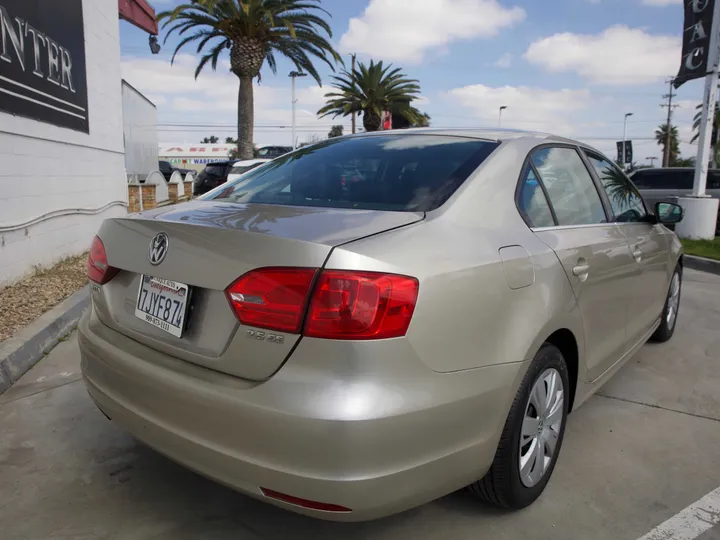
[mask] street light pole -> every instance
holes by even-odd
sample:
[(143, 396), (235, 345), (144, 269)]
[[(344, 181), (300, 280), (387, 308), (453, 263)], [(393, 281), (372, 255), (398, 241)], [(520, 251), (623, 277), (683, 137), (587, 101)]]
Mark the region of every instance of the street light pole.
[(295, 149), (296, 147), (296, 101), (297, 103), (296, 94), (295, 79), (298, 77), (302, 77), (306, 76), (306, 73), (294, 71), (290, 71), (289, 76), (291, 78), (292, 96), (292, 148)]
[(500, 128), (501, 127), (502, 119), (502, 114), (503, 110), (507, 109), (507, 105), (503, 105), (499, 107), (499, 108), (498, 127)]
[(622, 148), (622, 155), (621, 159), (623, 171), (626, 167), (626, 144), (627, 124), (628, 118), (634, 114), (632, 113), (626, 113), (624, 119), (623, 137)]

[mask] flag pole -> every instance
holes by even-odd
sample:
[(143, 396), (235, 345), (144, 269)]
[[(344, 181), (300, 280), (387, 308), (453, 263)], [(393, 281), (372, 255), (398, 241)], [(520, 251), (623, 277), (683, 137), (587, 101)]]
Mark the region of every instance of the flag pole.
[(707, 175), (710, 152), (710, 145), (716, 101), (718, 78), (718, 70), (720, 59), (720, 49), (718, 41), (718, 30), (720, 30), (720, 0), (716, 0), (714, 6), (711, 32), (709, 45), (708, 72), (705, 78), (705, 84), (703, 104), (699, 129), (698, 151), (697, 155), (693, 188), (693, 197), (705, 197)]
[(682, 237), (697, 239), (714, 239), (717, 220), (718, 208), (718, 200), (710, 198), (706, 195), (706, 185), (711, 138), (715, 113), (720, 55), (720, 40), (718, 34), (720, 30), (720, 0), (714, 0), (712, 23), (708, 48), (708, 54), (702, 112), (699, 127), (698, 149), (696, 161), (692, 196), (679, 198), (678, 202), (685, 210), (685, 218), (676, 227), (677, 234)]

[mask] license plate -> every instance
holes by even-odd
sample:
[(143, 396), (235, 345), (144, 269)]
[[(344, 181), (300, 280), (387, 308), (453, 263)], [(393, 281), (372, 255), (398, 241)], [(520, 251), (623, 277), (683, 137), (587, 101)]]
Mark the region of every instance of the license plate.
[(187, 304), (189, 289), (187, 285), (169, 280), (142, 275), (136, 304), (135, 315), (148, 323), (177, 337), (181, 337), (187, 311)]

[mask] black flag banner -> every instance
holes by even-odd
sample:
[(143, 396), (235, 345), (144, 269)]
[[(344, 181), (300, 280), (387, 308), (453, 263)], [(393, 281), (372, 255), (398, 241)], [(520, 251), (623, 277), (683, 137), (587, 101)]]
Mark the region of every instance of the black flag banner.
[(675, 89), (690, 80), (706, 76), (708, 70), (709, 46), (712, 27), (712, 22), (715, 0), (684, 0), (684, 23), (682, 57), (680, 69), (673, 83)]

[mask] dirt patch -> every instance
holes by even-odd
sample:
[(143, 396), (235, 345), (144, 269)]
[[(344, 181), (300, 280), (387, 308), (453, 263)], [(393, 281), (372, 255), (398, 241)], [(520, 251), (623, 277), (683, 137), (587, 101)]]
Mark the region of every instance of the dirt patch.
[(87, 253), (76, 257), (69, 258), (48, 269), (37, 272), (33, 275), (13, 285), (0, 289), (0, 341), (7, 339), (16, 332), (83, 287), (87, 282)]

